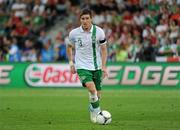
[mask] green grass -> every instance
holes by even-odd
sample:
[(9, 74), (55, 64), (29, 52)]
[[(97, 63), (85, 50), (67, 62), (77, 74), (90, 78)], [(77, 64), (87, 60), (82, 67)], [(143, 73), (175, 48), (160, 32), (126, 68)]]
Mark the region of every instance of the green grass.
[(102, 96), (101, 105), (102, 109), (110, 111), (113, 119), (111, 125), (102, 125), (92, 124), (89, 119), (88, 106), (88, 92), (84, 89), (0, 89), (0, 130), (180, 130), (180, 91), (176, 90), (119, 90), (104, 90)]

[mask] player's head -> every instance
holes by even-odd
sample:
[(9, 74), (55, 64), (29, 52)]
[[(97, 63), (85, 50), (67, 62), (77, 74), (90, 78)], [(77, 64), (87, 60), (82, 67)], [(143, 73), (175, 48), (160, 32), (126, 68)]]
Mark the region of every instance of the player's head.
[(83, 9), (80, 14), (80, 21), (83, 28), (84, 30), (85, 28), (85, 30), (90, 28), (92, 23), (92, 14), (91, 10), (86, 8), (87, 9)]

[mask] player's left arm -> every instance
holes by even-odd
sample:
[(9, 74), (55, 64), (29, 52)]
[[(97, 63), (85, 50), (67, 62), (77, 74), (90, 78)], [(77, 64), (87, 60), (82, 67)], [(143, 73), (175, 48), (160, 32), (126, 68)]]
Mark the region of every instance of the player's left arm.
[(103, 78), (108, 76), (107, 69), (106, 69), (107, 55), (108, 57), (107, 50), (107, 45), (106, 44), (107, 42), (104, 31), (102, 29), (100, 32), (100, 40), (99, 40), (101, 51), (102, 60), (102, 64)]
[(101, 47), (102, 63), (102, 71), (107, 73), (106, 67), (107, 57), (107, 48), (106, 44), (102, 44)]

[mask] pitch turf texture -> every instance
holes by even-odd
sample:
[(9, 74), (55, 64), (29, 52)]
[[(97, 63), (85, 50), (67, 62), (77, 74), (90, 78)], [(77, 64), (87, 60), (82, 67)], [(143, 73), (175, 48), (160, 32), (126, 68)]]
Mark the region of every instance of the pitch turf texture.
[(104, 125), (92, 124), (89, 119), (88, 106), (88, 95), (86, 89), (0, 89), (0, 130), (180, 130), (180, 90), (104, 90), (101, 102), (101, 107), (111, 112), (113, 119), (111, 125)]

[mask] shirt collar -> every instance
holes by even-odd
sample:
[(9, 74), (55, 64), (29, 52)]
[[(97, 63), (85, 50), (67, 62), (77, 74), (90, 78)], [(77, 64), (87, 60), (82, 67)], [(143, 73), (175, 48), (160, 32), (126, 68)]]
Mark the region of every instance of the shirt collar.
[[(89, 32), (92, 33), (93, 29), (93, 24), (91, 24), (91, 28)], [(80, 28), (80, 32), (83, 32), (81, 33), (85, 32), (82, 27), (81, 25)]]

